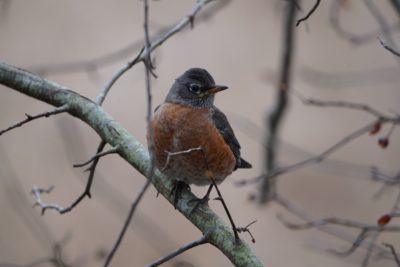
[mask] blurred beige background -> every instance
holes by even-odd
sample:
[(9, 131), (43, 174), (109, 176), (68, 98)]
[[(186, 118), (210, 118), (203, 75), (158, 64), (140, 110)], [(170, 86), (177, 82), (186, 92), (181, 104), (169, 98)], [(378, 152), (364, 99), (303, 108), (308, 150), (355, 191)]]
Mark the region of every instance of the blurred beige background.
[[(273, 100), (281, 50), (282, 10), (285, 1), (231, 1), (205, 19), (197, 19), (193, 30), (186, 29), (165, 43), (153, 54), (158, 78), (153, 80), (154, 105), (161, 103), (174, 79), (190, 67), (203, 67), (208, 69), (218, 83), (229, 85), (231, 89), (217, 96), (216, 103), (228, 116), (242, 147), (243, 156), (253, 164), (254, 169), (237, 171), (220, 187), (238, 225), (244, 225), (257, 219), (251, 230), (257, 241), (252, 246), (266, 266), (360, 266), (366, 252), (362, 247), (346, 258), (336, 257), (329, 249), (346, 250), (350, 243), (316, 230), (293, 231), (284, 227), (276, 218), (278, 212), (296, 221), (294, 217), (276, 205), (260, 206), (249, 201), (249, 194), (256, 191), (256, 186), (236, 187), (233, 181), (257, 176), (263, 169), (263, 153), (262, 140), (265, 115)], [(85, 200), (69, 214), (61, 215), (50, 210), (42, 217), (38, 208), (32, 208), (33, 198), (29, 193), (32, 185), (55, 186), (53, 193), (45, 197), (46, 201), (67, 205), (82, 192), (87, 174), (71, 166), (89, 158), (96, 149), (99, 139), (89, 127), (66, 114), (36, 121), (0, 137), (0, 261), (23, 265), (50, 255), (52, 244), (69, 237), (63, 250), (66, 262), (78, 266), (98, 266), (104, 263), (100, 253), (111, 248), (121, 227), (130, 204), (144, 182), (144, 178), (116, 155), (103, 158), (98, 167), (92, 192), (93, 198)], [(92, 99), (120, 66), (136, 55), (143, 35), (143, 1), (72, 0), (68, 1), (38, 0), (34, 1), (14, 0), (0, 12), (0, 60), (33, 71), (45, 66), (49, 72), (41, 72), (46, 78), (71, 88)], [(293, 74), (293, 87), (304, 95), (327, 100), (343, 100), (366, 103), (384, 112), (400, 112), (399, 63), (394, 56), (380, 46), (375, 38), (361, 45), (354, 45), (337, 36), (329, 23), (330, 1), (323, 1), (316, 13), (296, 30), (295, 68)], [(341, 162), (328, 161), (279, 177), (279, 192), (317, 217), (336, 216), (374, 224), (379, 216), (389, 211), (397, 195), (397, 190), (390, 190), (377, 200), (372, 197), (381, 188), (380, 184), (370, 181), (369, 167), (373, 165), (392, 176), (399, 171), (400, 136), (398, 129), (391, 136), (389, 148), (382, 150), (377, 144), (377, 137), (363, 136), (335, 153), (330, 158)], [(113, 266), (142, 266), (201, 235), (194, 227), (151, 189), (146, 195), (120, 248), (113, 261)], [(294, 98), (281, 131), (283, 148), (280, 152), (281, 164), (289, 164), (308, 157), (307, 153), (318, 154), (349, 133), (373, 120), (370, 116), (361, 112), (337, 109), (306, 107)], [(144, 144), (145, 140), (145, 118), (146, 112), (144, 68), (139, 64), (123, 76), (114, 86), (104, 104), (105, 109)], [(50, 109), (47, 105), (0, 86), (0, 129), (24, 118), (24, 113), (34, 114)], [(151, 33), (156, 33), (165, 26), (172, 25), (189, 13), (195, 1), (164, 0), (150, 2)], [(347, 1), (339, 19), (347, 30), (356, 34), (370, 33), (380, 28), (361, 1)], [(179, 262), (186, 262), (186, 266), (232, 266), (226, 257), (212, 246), (203, 245), (180, 256), (164, 266), (178, 266)], [(90, 72), (54, 73), (57, 67), (53, 65), (94, 59), (114, 52), (138, 41), (137, 47), (113, 62)], [(390, 24), (398, 21), (398, 16), (387, 1), (375, 1)], [(399, 234), (383, 234), (377, 243), (390, 242), (400, 251)], [(371, 259), (370, 266), (395, 266), (394, 261)], [(218, 202), (210, 201), (211, 205), (222, 217), (226, 217)], [(302, 1), (303, 10), (308, 11), (315, 1)], [(202, 195), (207, 188), (193, 188), (196, 194)], [(349, 239), (358, 232), (337, 228), (347, 232)], [(309, 75), (309, 68), (326, 74)], [(213, 9), (219, 3), (212, 3), (206, 9)], [(242, 238), (250, 243), (250, 238), (244, 233)], [(380, 137), (390, 129), (386, 125)]]

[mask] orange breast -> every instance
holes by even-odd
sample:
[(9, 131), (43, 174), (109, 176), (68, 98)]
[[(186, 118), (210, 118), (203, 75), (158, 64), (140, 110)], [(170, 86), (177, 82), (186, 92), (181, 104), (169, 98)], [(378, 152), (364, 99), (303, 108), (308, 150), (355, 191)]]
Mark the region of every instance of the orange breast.
[[(151, 152), (155, 159), (157, 168), (165, 174), (173, 179), (183, 181), (188, 184), (205, 185), (210, 184), (210, 177), (214, 178), (218, 184), (223, 181), (234, 169), (236, 160), (230, 148), (226, 143), (222, 136), (216, 128), (212, 120), (212, 114), (210, 110), (206, 108), (193, 108), (177, 104), (163, 103), (155, 113), (151, 124), (154, 136), (154, 147)], [(196, 148), (200, 148), (200, 150), (184, 153), (180, 152)], [(168, 152), (178, 152), (178, 155), (170, 155), (168, 160)]]

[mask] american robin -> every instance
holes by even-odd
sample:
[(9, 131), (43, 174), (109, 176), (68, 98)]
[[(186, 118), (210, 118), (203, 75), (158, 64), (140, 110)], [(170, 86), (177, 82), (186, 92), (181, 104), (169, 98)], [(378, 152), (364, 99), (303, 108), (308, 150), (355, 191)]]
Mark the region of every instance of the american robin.
[(218, 185), (237, 168), (251, 168), (252, 166), (240, 156), (240, 145), (224, 113), (217, 108), (214, 104), (215, 93), (219, 92), (228, 88), (228, 86), (216, 85), (213, 78), (207, 70), (199, 68), (191, 68), (175, 80), (163, 104), (156, 108), (151, 124), (153, 139), (153, 144), (148, 140), (150, 151), (156, 166), (162, 173), (176, 181), (175, 192), (175, 208), (177, 203), (182, 185), (210, 185), (209, 190), (203, 200), (207, 200), (213, 185), (212, 178)]

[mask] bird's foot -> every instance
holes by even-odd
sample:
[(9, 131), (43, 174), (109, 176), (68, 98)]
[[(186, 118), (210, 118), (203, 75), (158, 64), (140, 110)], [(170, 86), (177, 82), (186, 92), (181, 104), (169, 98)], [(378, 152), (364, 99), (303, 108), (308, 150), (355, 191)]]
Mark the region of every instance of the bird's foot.
[(207, 192), (203, 198), (197, 198), (189, 200), (191, 202), (196, 202), (195, 206), (193, 208), (190, 213), (194, 213), (200, 206), (201, 205), (208, 205), (209, 197), (210, 194), (213, 187), (213, 185), (211, 184), (207, 191)]
[(176, 181), (174, 184), (172, 190), (171, 188), (170, 196), (172, 196), (173, 194), (174, 200), (174, 206), (175, 210), (177, 208), (177, 204), (180, 197), (181, 197), (182, 191), (185, 188), (189, 190), (190, 190), (190, 186), (185, 183), (181, 181)]

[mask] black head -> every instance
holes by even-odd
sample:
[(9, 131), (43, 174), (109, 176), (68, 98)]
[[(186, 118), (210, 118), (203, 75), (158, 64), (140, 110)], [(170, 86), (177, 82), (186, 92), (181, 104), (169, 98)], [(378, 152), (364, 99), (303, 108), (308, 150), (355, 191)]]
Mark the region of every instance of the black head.
[(166, 98), (165, 102), (175, 103), (197, 107), (212, 107), (214, 100), (214, 94), (220, 91), (227, 89), (228, 87), (220, 85), (216, 85), (213, 78), (205, 69), (197, 68), (193, 68), (188, 70), (182, 75), (176, 79), (169, 92)]

